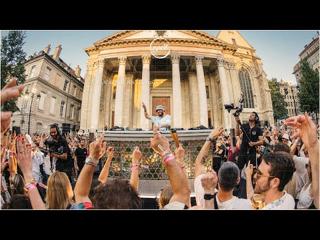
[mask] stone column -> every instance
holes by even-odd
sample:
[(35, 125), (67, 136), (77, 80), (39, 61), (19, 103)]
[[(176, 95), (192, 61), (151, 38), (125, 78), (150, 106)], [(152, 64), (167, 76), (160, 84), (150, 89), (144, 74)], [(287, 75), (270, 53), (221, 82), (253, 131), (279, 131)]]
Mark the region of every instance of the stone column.
[(93, 83), (92, 93), (91, 98), (92, 103), (91, 108), (91, 119), (90, 128), (92, 131), (98, 129), (99, 118), (100, 106), (100, 101), (102, 85), (102, 81), (104, 69), (104, 60), (99, 60), (98, 62), (98, 66)]
[(211, 74), (210, 75), (210, 83), (212, 95), (212, 102), (211, 100), (213, 115), (213, 127), (216, 128), (219, 126), (218, 121), (218, 102), (218, 93), (219, 95), (216, 85), (217, 85), (215, 77)]
[(90, 97), (90, 87), (92, 75), (92, 71), (93, 67), (92, 65), (88, 63), (87, 66), (87, 72), (85, 78), (83, 93), (81, 107), (81, 117), (80, 128), (83, 130), (88, 129), (89, 126), (87, 125), (88, 119), (89, 117), (90, 119), (90, 112), (88, 106), (90, 100), (89, 95)]
[(200, 118), (200, 125), (202, 125), (206, 127), (208, 127), (208, 113), (207, 100), (205, 84), (205, 79), (204, 74), (202, 61), (203, 57), (199, 56), (195, 56), (196, 62), (197, 77), (198, 85), (199, 96)]
[(116, 90), (115, 107), (115, 126), (117, 126), (122, 127), (122, 123), (123, 103), (124, 86), (125, 82), (125, 71), (126, 57), (122, 56), (123, 57), (119, 57), (119, 66), (117, 84)]
[(105, 120), (104, 125), (106, 125), (110, 128), (111, 126), (110, 117), (112, 113), (112, 107), (111, 109), (112, 103), (112, 75), (110, 72), (107, 76), (105, 87), (105, 94), (104, 98), (105, 102)]
[(173, 104), (173, 120), (172, 127), (179, 128), (183, 127), (182, 126), (182, 108), (181, 91), (180, 72), (179, 66), (180, 56), (178, 55), (173, 55), (171, 56), (172, 64), (172, 87), (173, 95), (172, 93), (173, 99), (172, 98)]
[(241, 92), (241, 88), (239, 78), (239, 74), (237, 69), (236, 68), (234, 63), (228, 63), (232, 80), (232, 85), (234, 92), (233, 90), (235, 104), (238, 104), (238, 102), (240, 98)]
[(142, 105), (142, 101), (146, 106), (146, 108), (149, 114), (152, 114), (152, 112), (149, 105), (150, 101), (150, 62), (151, 58), (149, 55), (145, 55), (143, 56), (142, 57), (143, 66), (142, 73), (142, 83), (141, 96), (141, 100), (140, 123), (140, 127), (145, 130), (149, 130), (149, 120), (145, 118), (144, 109), (143, 111)]
[[(219, 74), (221, 91), (222, 99), (222, 104), (230, 104), (231, 102), (231, 101), (229, 93), (228, 88), (231, 87), (227, 82), (226, 72), (224, 66), (224, 61), (222, 58), (218, 58), (217, 61)], [(230, 129), (231, 127), (231, 118), (232, 114), (228, 113), (228, 111), (224, 110), (224, 106), (223, 108), (224, 124), (224, 128)]]
[(190, 127), (195, 127), (199, 126), (199, 100), (198, 87), (197, 83), (196, 74), (193, 72), (189, 72), (188, 80), (189, 82), (189, 93), (190, 99), (189, 97), (190, 111)]

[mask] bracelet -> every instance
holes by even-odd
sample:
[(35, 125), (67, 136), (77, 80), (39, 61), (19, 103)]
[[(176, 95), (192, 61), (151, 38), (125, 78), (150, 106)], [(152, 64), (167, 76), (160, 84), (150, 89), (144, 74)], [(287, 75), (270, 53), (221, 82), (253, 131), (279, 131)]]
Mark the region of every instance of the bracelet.
[(166, 164), (170, 161), (176, 158), (174, 156), (172, 153), (168, 153), (170, 154), (166, 154), (163, 158), (164, 163)]
[(84, 164), (90, 165), (96, 167), (98, 165), (94, 163), (95, 162), (89, 161)]
[(35, 183), (29, 183), (25, 185), (25, 188), (29, 191), (33, 189), (37, 188)]

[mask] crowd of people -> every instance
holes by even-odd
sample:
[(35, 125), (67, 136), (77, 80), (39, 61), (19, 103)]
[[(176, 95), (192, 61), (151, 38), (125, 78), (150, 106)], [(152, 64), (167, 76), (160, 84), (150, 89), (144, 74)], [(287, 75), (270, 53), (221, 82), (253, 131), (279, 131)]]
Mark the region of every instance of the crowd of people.
[[(259, 115), (253, 111), (246, 124), (241, 123), (239, 116), (234, 116), (235, 128), (228, 132), (221, 127), (213, 129), (205, 141), (195, 160), (194, 192), (196, 197), (196, 204), (191, 204), (191, 189), (185, 169), (185, 151), (181, 144), (175, 149), (170, 149), (169, 140), (163, 135), (158, 127), (154, 127), (150, 146), (160, 157), (169, 179), (169, 185), (163, 187), (159, 194), (158, 204), (160, 209), (208, 209), (241, 210), (264, 209), (268, 210), (315, 209), (319, 207), (319, 130), (308, 114), (300, 115), (286, 119), (281, 126), (259, 127)], [(50, 134), (19, 134), (10, 130), (11, 112), (1, 112), (1, 169), (0, 173), (1, 187), (1, 209), (142, 209), (143, 205), (139, 192), (139, 177), (140, 161), (143, 155), (138, 146), (132, 151), (130, 179), (109, 178), (109, 171), (115, 151), (114, 147), (109, 147), (102, 135), (90, 140), (86, 137), (75, 134), (63, 135), (57, 125), (50, 126)], [(24, 86), (17, 86), (14, 78), (1, 91), (1, 104), (20, 95)], [(212, 167), (208, 169), (206, 164), (210, 150), (212, 154)]]

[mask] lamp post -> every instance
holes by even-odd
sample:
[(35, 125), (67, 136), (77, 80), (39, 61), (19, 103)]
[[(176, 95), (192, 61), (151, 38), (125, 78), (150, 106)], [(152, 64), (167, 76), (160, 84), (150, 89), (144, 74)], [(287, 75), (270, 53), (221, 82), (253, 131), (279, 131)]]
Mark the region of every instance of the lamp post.
[[(287, 98), (288, 92), (288, 88), (286, 87), (285, 86), (284, 90), (286, 98)], [(289, 116), (289, 109), (287, 109), (288, 114)], [(286, 103), (287, 103), (287, 102), (286, 101)], [(288, 104), (287, 105), (288, 107)]]
[[(30, 132), (31, 116), (32, 106), (33, 104), (34, 96), (36, 93), (36, 88), (34, 88), (30, 91), (32, 92), (30, 94), (27, 90), (26, 94), (30, 96), (28, 97), (31, 97), (31, 101), (29, 110), (28, 125), (28, 133), (30, 136)], [(40, 94), (37, 94), (37, 99), (41, 98), (40, 97)]]
[(297, 115), (296, 106), (294, 94), (293, 89), (291, 86), (291, 90), (293, 98), (294, 110), (296, 117)]

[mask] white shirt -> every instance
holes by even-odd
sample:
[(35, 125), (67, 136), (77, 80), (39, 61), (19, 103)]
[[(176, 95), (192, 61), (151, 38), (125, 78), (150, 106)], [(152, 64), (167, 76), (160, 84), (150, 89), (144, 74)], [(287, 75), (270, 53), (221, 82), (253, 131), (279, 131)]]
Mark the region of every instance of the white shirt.
[(309, 163), (309, 159), (305, 157), (297, 157), (295, 154), (293, 157), (293, 160), (295, 164), (296, 172), (295, 170), (296, 188), (296, 195), (298, 200), (299, 198), (299, 194), (302, 188), (310, 183), (310, 181), (307, 170), (306, 165), (307, 164)]
[(40, 169), (40, 164), (41, 166), (44, 162), (44, 154), (42, 152), (38, 151), (37, 151), (33, 154), (32, 161), (32, 173), (33, 177), (37, 182), (41, 182), (42, 180)]
[(164, 206), (163, 209), (164, 210), (183, 210), (185, 208), (185, 204), (177, 201), (173, 201), (175, 202), (171, 202)]
[(217, 203), (219, 210), (251, 210), (253, 209), (251, 203), (248, 199), (241, 199), (235, 196), (234, 195), (231, 199), (223, 202), (220, 202), (218, 197), (216, 197), (217, 201)]
[(307, 209), (312, 205), (313, 201), (313, 199), (310, 193), (311, 189), (311, 183), (305, 185), (301, 190), (299, 194), (298, 202), (297, 207), (299, 209)]
[(286, 192), (284, 192), (284, 194), (281, 198), (274, 201), (268, 204), (264, 207), (263, 206), (262, 210), (293, 210), (295, 207), (295, 202), (292, 196)]
[[(231, 199), (223, 202), (221, 202), (219, 200), (217, 196), (216, 200), (217, 199), (218, 208), (222, 210), (249, 210), (253, 209), (250, 201), (246, 199), (241, 199), (235, 196), (234, 195)], [(201, 174), (195, 178), (194, 183), (194, 189), (196, 197), (196, 202), (198, 206), (205, 207), (204, 192), (204, 190), (201, 183), (201, 178), (206, 174)], [(217, 190), (214, 191), (217, 192)]]
[(151, 121), (156, 125), (160, 126), (160, 131), (162, 130), (163, 131), (167, 129), (167, 127), (161, 127), (162, 126), (166, 126), (171, 125), (171, 117), (170, 115), (166, 115), (162, 117), (156, 116), (151, 116)]

